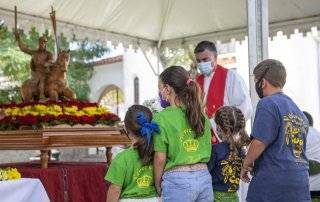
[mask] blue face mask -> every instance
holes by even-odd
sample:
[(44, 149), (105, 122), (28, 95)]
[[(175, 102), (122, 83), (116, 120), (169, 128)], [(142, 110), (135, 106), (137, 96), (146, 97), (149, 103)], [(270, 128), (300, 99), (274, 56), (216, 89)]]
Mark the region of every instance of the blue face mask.
[(211, 63), (213, 62), (209, 61), (207, 62), (202, 62), (197, 64), (197, 66), (200, 71), (200, 73), (206, 75), (204, 76), (209, 76), (212, 72), (212, 68)]
[(159, 92), (160, 104), (162, 108), (166, 108), (166, 107), (170, 106), (170, 103), (164, 99), (161, 92)]

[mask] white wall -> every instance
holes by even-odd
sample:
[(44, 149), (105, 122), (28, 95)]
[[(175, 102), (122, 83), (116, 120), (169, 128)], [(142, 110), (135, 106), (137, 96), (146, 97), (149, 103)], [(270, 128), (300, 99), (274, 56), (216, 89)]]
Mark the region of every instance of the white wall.
[[(123, 52), (123, 60), (122, 62), (103, 65), (95, 66), (94, 69), (94, 73), (92, 78), (90, 81), (90, 86), (91, 92), (90, 97), (90, 101), (97, 102), (103, 92), (107, 86), (112, 84), (117, 86), (123, 91), (124, 95), (124, 105), (119, 107), (119, 116), (123, 119), (127, 110), (127, 108), (134, 104), (134, 78), (137, 77), (139, 78), (139, 104), (142, 104), (146, 99), (150, 99), (158, 96), (158, 77), (154, 74), (142, 52), (135, 52), (132, 50), (128, 50), (125, 52)], [(148, 57), (155, 69), (157, 69), (157, 59), (152, 53), (147, 53)]]
[[(145, 100), (153, 98), (158, 95), (158, 78), (153, 72), (148, 62), (141, 51), (136, 52), (136, 53), (129, 49), (124, 55), (124, 78), (125, 92), (126, 98), (125, 105), (127, 108), (134, 104), (134, 78), (137, 77), (139, 78), (139, 104), (142, 104)], [(157, 69), (157, 60), (155, 56), (149, 53), (147, 55), (153, 66), (156, 71)]]
[(123, 62), (118, 62), (116, 63), (101, 65), (93, 67), (94, 69), (93, 76), (90, 81), (89, 84), (91, 92), (89, 97), (90, 101), (94, 102), (98, 102), (101, 95), (107, 86), (111, 85), (115, 85), (122, 89), (124, 89), (124, 85), (123, 66)]
[(269, 52), (270, 58), (274, 58), (279, 60), (283, 62), (287, 69), (288, 74), (287, 79), (286, 85), (284, 89), (285, 93), (291, 97), (297, 104), (301, 110), (307, 111), (313, 116), (317, 129), (320, 125), (319, 121), (320, 119), (320, 108), (318, 74), (318, 57), (317, 43), (312, 36), (303, 37), (300, 33), (299, 35), (294, 35), (289, 39), (281, 39), (275, 38), (271, 43)]
[[(295, 103), (299, 106), (301, 110), (308, 111), (313, 116), (314, 124), (317, 129), (320, 129), (320, 93), (319, 78), (320, 66), (319, 62), (320, 54), (319, 42), (310, 34), (304, 37), (300, 34), (293, 35), (289, 38), (280, 34), (269, 41), (269, 58), (280, 60), (285, 65), (287, 72), (287, 81), (284, 90), (285, 93), (292, 98)], [(246, 80), (247, 86), (249, 81), (248, 63), (248, 52), (247, 39), (241, 42), (237, 42), (236, 49), (237, 61), (238, 67), (237, 72)]]

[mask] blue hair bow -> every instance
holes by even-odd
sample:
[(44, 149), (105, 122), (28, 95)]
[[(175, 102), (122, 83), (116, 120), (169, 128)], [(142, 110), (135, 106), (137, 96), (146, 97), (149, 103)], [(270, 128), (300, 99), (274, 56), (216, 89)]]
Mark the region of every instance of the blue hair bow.
[(149, 122), (147, 118), (145, 116), (143, 112), (139, 112), (137, 115), (137, 121), (138, 123), (141, 127), (140, 132), (141, 136), (146, 137), (147, 137), (148, 144), (150, 144), (152, 137), (155, 131), (156, 132), (160, 132), (160, 128), (159, 128), (158, 124), (157, 124), (153, 122)]

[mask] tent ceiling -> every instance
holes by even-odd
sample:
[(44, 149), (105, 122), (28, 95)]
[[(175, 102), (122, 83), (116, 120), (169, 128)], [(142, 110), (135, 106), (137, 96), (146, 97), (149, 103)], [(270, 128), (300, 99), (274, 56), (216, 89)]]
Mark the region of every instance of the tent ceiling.
[[(56, 11), (56, 16), (58, 20), (58, 31), (66, 33), (79, 35), (90, 38), (117, 41), (125, 41), (128, 43), (136, 43), (138, 37), (144, 44), (155, 45), (159, 41), (163, 41), (167, 45), (171, 42), (181, 43), (181, 39), (187, 41), (198, 40), (197, 36), (225, 41), (234, 38), (238, 39), (246, 35), (246, 0), (143, 0), (40, 0), (0, 0), (0, 19), (2, 18), (11, 26), (13, 26), (13, 14), (12, 12), (14, 5), (18, 5), (19, 17), (19, 23), (21, 27), (28, 28), (28, 24), (38, 27), (51, 28), (50, 22), (48, 20), (52, 5)], [(282, 29), (285, 30), (287, 25), (290, 29), (298, 28), (302, 30), (309, 29), (311, 25), (320, 27), (320, 0), (269, 0), (269, 16), (271, 33)]]

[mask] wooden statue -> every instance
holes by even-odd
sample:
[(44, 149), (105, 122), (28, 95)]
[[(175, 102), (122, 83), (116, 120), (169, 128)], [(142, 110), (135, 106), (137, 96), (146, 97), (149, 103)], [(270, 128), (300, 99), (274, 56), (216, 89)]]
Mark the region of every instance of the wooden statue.
[(19, 47), (21, 51), (32, 56), (30, 65), (31, 71), (31, 78), (22, 83), (21, 92), (22, 98), (24, 102), (29, 102), (33, 100), (35, 101), (45, 97), (44, 93), (45, 91), (45, 80), (48, 73), (49, 69), (53, 62), (53, 58), (51, 53), (47, 49), (47, 39), (43, 36), (39, 38), (39, 44), (38, 49), (31, 49), (26, 46), (22, 41), (17, 27), (17, 8), (15, 5), (14, 9), (15, 25), (15, 37)]
[(68, 86), (66, 75), (67, 68), (69, 63), (70, 55), (69, 51), (63, 50), (59, 50), (58, 41), (56, 34), (56, 25), (55, 12), (52, 7), (50, 15), (53, 25), (54, 36), (56, 40), (57, 48), (59, 51), (57, 60), (53, 63), (53, 57), (51, 53), (47, 50), (47, 39), (43, 36), (39, 38), (39, 44), (38, 49), (34, 50), (27, 47), (22, 41), (19, 33), (17, 27), (17, 9), (15, 5), (15, 34), (16, 40), (21, 51), (32, 56), (30, 65), (31, 71), (31, 78), (23, 82), (21, 88), (21, 92), (22, 98), (24, 102), (37, 101), (43, 98), (48, 98), (57, 100), (61, 97), (65, 97), (69, 99), (74, 99), (76, 98), (75, 94)]
[(70, 57), (70, 51), (68, 50), (60, 50), (58, 54), (58, 57), (56, 61), (52, 66), (50, 72), (47, 77), (46, 82), (46, 92), (45, 94), (51, 99), (57, 100), (60, 98), (76, 99), (76, 95), (75, 94), (68, 86), (66, 75)]
[(22, 83), (21, 91), (22, 97), (24, 102), (28, 102), (32, 100), (38, 100), (41, 98), (45, 98), (45, 81), (47, 76), (50, 71), (50, 67), (53, 63), (53, 58), (50, 52), (46, 50), (47, 41), (46, 37), (43, 36), (39, 38), (39, 45), (38, 49), (34, 50), (27, 47), (22, 41), (20, 35), (16, 30), (15, 36), (19, 46), (20, 50), (27, 54), (31, 55), (31, 61), (30, 65), (31, 71), (31, 78)]

